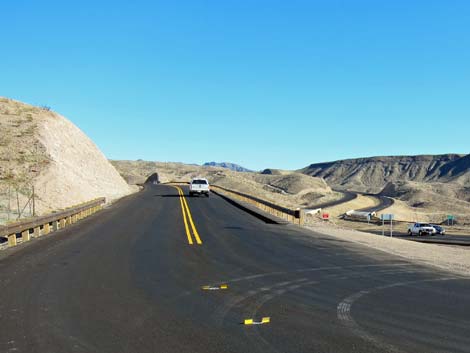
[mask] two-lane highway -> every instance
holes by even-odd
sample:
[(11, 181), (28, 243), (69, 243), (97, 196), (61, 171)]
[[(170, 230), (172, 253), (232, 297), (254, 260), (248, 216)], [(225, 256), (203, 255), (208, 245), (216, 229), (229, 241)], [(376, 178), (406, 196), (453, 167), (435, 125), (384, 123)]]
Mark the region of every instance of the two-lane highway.
[[(247, 214), (218, 197), (188, 198), (186, 188), (160, 185), (152, 186), (77, 224), (20, 248), (0, 253), (0, 352), (98, 352), (102, 353), (133, 352), (383, 352), (470, 352), (470, 280), (410, 263), (400, 258), (293, 226), (269, 225)], [(250, 318), (258, 321), (270, 316), (270, 323), (259, 325), (243, 325), (244, 320)], [(216, 287), (227, 283), (228, 289), (204, 290), (203, 286)]]

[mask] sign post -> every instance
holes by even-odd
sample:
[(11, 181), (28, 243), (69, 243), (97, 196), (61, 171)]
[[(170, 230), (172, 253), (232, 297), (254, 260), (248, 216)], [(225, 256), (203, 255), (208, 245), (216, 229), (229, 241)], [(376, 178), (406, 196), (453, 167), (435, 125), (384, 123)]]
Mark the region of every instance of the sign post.
[(382, 224), (382, 235), (385, 235), (385, 221), (389, 221), (390, 223), (390, 237), (393, 237), (393, 226), (394, 214), (381, 214)]
[(447, 218), (447, 223), (448, 227), (450, 225), (452, 225), (453, 227), (455, 219), (455, 216), (451, 215), (448, 215)]

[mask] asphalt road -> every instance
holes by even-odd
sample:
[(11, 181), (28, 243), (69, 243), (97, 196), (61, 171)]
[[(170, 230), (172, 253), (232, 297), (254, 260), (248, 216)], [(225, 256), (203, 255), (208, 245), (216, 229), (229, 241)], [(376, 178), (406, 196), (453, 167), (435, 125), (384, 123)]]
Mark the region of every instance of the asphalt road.
[[(466, 246), (470, 246), (470, 236), (462, 234), (461, 235), (457, 234), (435, 235), (427, 235), (419, 236), (415, 235), (411, 236), (404, 232), (400, 232), (394, 231), (393, 235), (407, 240), (425, 243), (429, 243), (447, 245)], [(375, 234), (382, 234), (382, 231), (376, 231)], [(388, 233), (386, 230), (384, 234), (388, 235)]]
[[(71, 227), (0, 254), (0, 352), (30, 352), (45, 353), (66, 352), (135, 353), (156, 352), (297, 352), (378, 352), (449, 353), (470, 352), (470, 279), (413, 264), (385, 253), (291, 226), (267, 224), (247, 214), (216, 196), (187, 199), (187, 210), (175, 187), (167, 186), (150, 187)], [(259, 319), (270, 316), (271, 323), (251, 326), (240, 324), (247, 318)], [(200, 286), (228, 284), (227, 290), (202, 290)], [(185, 225), (182, 209), (187, 215)], [(197, 230), (196, 238), (191, 222)]]
[(314, 205), (309, 207), (309, 209), (315, 209), (332, 207), (340, 204), (348, 202), (357, 198), (357, 193), (355, 192), (346, 191), (334, 190), (336, 192), (343, 194), (343, 195), (340, 199), (333, 201), (325, 202)]
[(370, 212), (378, 212), (384, 210), (389, 207), (390, 207), (394, 204), (394, 200), (392, 198), (385, 196), (377, 194), (373, 194), (363, 193), (364, 196), (367, 196), (372, 197), (377, 199), (378, 203), (376, 206), (365, 208), (359, 210), (357, 211)]

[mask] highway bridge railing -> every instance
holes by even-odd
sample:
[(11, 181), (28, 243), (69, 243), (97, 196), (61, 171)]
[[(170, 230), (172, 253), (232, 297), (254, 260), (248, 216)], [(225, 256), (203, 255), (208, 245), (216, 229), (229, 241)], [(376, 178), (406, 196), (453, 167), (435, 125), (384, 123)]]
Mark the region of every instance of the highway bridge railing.
[(305, 214), (304, 210), (300, 209), (290, 209), (273, 203), (247, 194), (215, 185), (211, 185), (211, 191), (220, 192), (218, 193), (224, 194), (232, 198), (252, 205), (259, 209), (276, 217), (284, 220), (291, 223), (296, 224), (303, 225), (305, 221)]
[(39, 237), (64, 228), (73, 224), (97, 212), (102, 209), (105, 202), (105, 198), (99, 198), (94, 200), (87, 202), (53, 213), (31, 219), (24, 220), (3, 226), (0, 226), (0, 237), (8, 239), (8, 247), (12, 247), (18, 245), (18, 238), (21, 238), (21, 242), (25, 242), (30, 241), (32, 237)]

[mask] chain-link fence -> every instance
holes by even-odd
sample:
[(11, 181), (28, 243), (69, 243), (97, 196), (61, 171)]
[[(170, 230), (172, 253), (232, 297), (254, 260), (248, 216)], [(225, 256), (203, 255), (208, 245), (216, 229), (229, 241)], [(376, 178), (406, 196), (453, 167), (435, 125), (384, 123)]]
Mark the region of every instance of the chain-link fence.
[(9, 185), (2, 184), (0, 187), (0, 224), (4, 224), (10, 221), (14, 221), (19, 219), (32, 217), (36, 215), (36, 197), (35, 190), (33, 185)]

